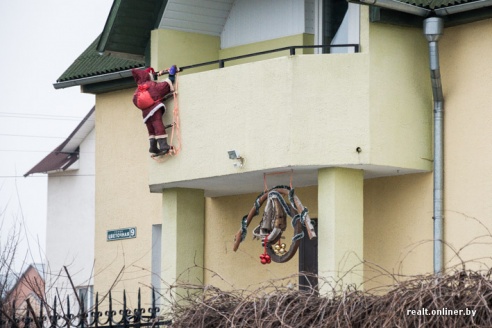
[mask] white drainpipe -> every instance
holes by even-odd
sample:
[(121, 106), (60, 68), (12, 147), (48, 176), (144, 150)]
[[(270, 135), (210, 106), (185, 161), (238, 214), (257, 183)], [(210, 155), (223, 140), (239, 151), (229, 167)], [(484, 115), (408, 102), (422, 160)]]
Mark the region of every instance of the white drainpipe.
[(439, 60), (438, 45), (438, 41), (443, 32), (443, 18), (433, 17), (424, 20), (423, 26), (424, 34), (429, 43), (430, 71), (434, 104), (434, 159), (433, 163), (434, 179), (433, 195), (434, 247), (433, 255), (434, 261), (434, 274), (442, 274), (444, 268), (443, 261), (444, 257), (443, 242), (444, 238), (443, 236), (444, 220), (443, 216), (444, 192), (443, 186), (444, 180), (444, 158), (443, 154), (444, 146), (444, 129), (443, 125), (444, 115), (444, 99), (442, 90)]

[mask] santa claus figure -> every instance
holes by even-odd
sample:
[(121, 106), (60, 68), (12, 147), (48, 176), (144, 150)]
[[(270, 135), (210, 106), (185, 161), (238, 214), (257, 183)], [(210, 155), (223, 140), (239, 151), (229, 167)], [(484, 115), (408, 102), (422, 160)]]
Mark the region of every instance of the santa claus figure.
[[(163, 101), (166, 96), (174, 91), (173, 83), (178, 69), (174, 64), (169, 70), (164, 70), (156, 73), (153, 68), (141, 69), (132, 69), (132, 74), (137, 85), (133, 98), (133, 102), (142, 112), (143, 119), (148, 131), (150, 145), (149, 152), (159, 156), (168, 153), (171, 148), (166, 140), (168, 136), (164, 125), (162, 119), (165, 109)], [(168, 78), (161, 82), (156, 82), (157, 76), (169, 74)]]

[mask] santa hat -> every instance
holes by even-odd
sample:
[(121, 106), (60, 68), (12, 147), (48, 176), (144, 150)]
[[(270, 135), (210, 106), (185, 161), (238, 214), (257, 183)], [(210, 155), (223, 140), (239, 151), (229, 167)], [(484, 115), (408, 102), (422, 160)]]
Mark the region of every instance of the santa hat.
[(157, 79), (157, 74), (156, 74), (154, 69), (151, 67), (149, 67), (145, 69), (145, 72), (149, 73), (151, 80), (154, 81)]

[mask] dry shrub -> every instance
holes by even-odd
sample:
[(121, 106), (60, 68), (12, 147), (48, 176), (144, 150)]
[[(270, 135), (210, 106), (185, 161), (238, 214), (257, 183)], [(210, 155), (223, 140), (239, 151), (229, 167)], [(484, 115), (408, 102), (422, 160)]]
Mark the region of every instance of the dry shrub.
[[(315, 290), (301, 291), (287, 287), (278, 287), (279, 281), (271, 282), (271, 286), (260, 288), (252, 291), (242, 290), (224, 291), (211, 286), (178, 285), (189, 292), (183, 301), (173, 303), (173, 327), (304, 327), (484, 327), (492, 327), (491, 309), (492, 305), (492, 291), (491, 270), (484, 273), (473, 271), (460, 271), (440, 277), (433, 275), (420, 276), (396, 283), (385, 295), (377, 295), (367, 291), (358, 290), (350, 286), (341, 290), (340, 286), (325, 288), (330, 284), (320, 279), (321, 295)], [(475, 315), (463, 313), (459, 315), (449, 312), (454, 310), (475, 311)], [(425, 311), (429, 311), (427, 315), (412, 314), (408, 311)], [(445, 311), (442, 315), (431, 314), (433, 310)]]

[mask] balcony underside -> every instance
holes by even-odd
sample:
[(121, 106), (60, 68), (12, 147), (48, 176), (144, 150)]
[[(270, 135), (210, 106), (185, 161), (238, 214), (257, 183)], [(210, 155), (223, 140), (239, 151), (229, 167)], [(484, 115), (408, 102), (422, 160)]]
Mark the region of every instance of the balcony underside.
[[(295, 188), (301, 187), (314, 186), (318, 184), (318, 170), (328, 166), (306, 166), (304, 167), (282, 167), (261, 171), (253, 171), (241, 173), (241, 169), (237, 169), (237, 173), (219, 176), (183, 181), (178, 181), (166, 183), (150, 185), (150, 191), (154, 193), (160, 193), (163, 189), (178, 188), (204, 189), (206, 197), (216, 197), (233, 195), (251, 193), (259, 193), (264, 190), (265, 178), (268, 188), (280, 185), (289, 185), (292, 176), (292, 186)], [(347, 165), (337, 166), (347, 168), (364, 170), (364, 179), (368, 179), (389, 176), (410, 174), (426, 172), (427, 171), (413, 169), (393, 167), (369, 165)]]

